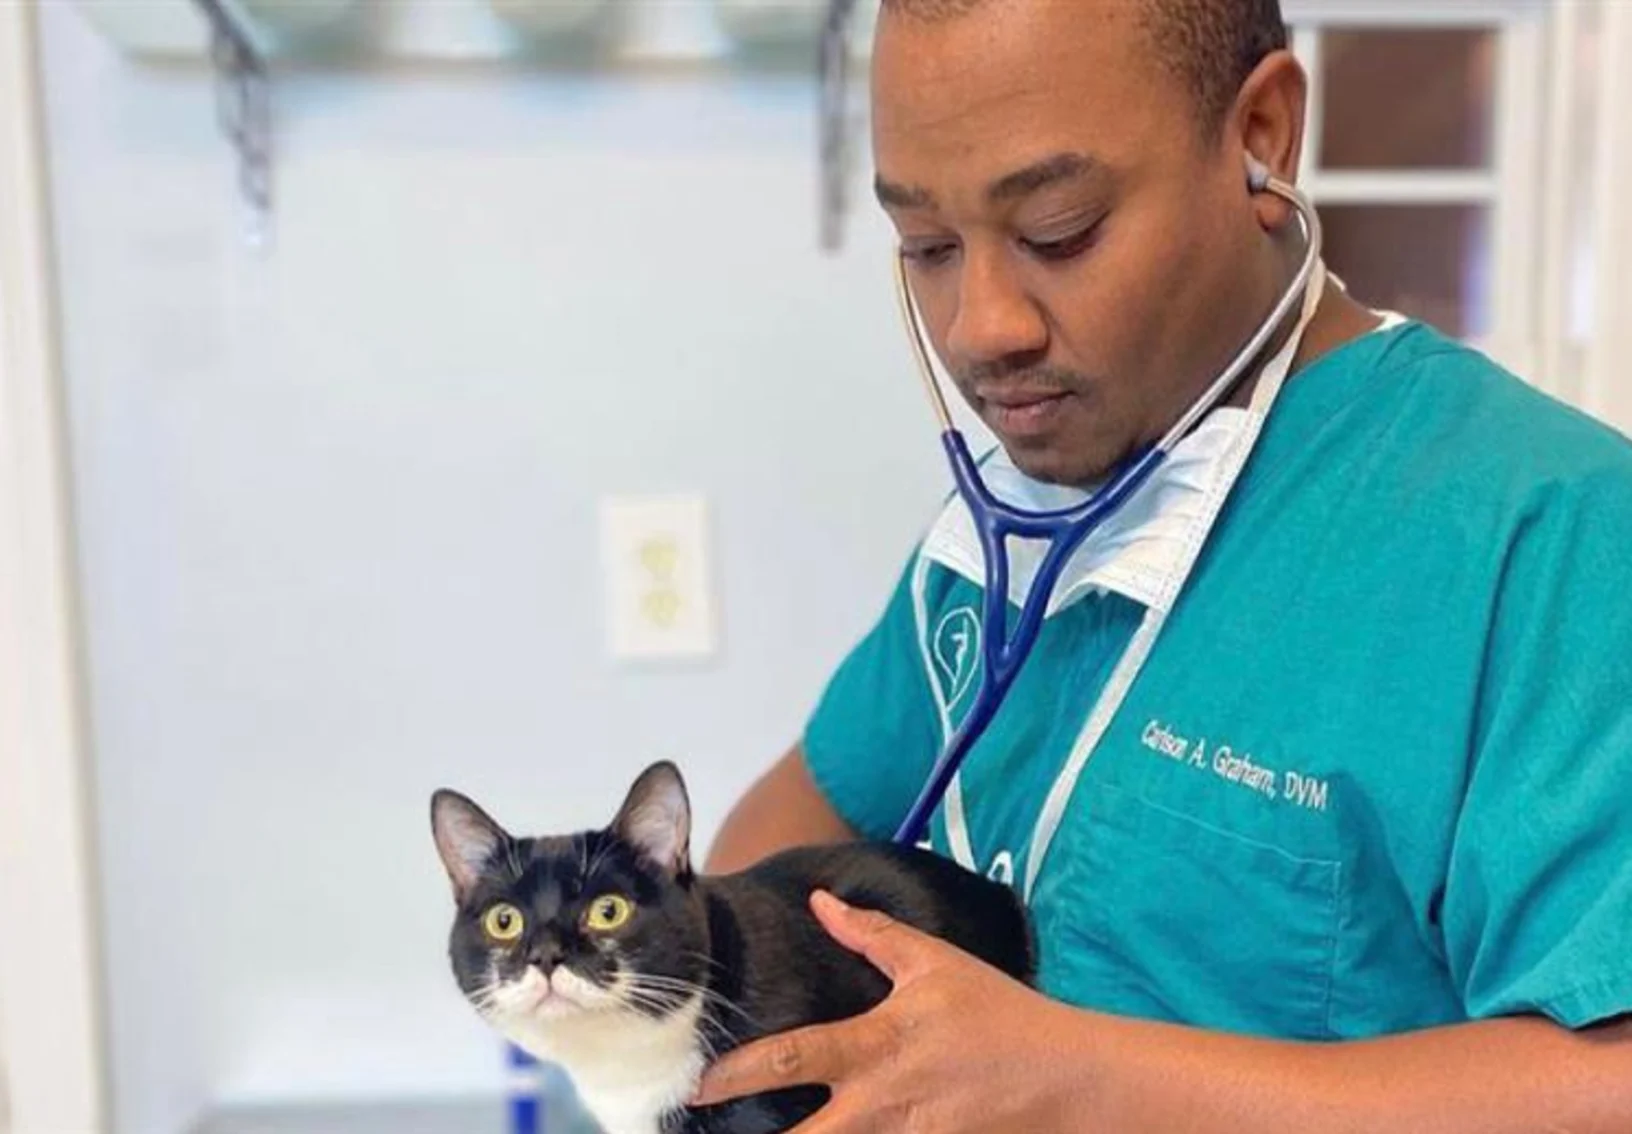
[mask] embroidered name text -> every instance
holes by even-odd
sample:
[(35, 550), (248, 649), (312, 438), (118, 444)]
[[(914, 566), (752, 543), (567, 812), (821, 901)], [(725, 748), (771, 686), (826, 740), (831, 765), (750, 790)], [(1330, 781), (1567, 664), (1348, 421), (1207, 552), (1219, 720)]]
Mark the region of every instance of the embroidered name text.
[(1325, 812), (1329, 804), (1329, 785), (1324, 779), (1298, 772), (1271, 768), (1228, 744), (1220, 744), (1209, 753), (1207, 738), (1192, 741), (1158, 719), (1151, 719), (1141, 734), (1141, 742), (1144, 747), (1168, 759), (1194, 769), (1206, 770), (1226, 782), (1256, 792), (1268, 801), (1285, 802), (1308, 810)]

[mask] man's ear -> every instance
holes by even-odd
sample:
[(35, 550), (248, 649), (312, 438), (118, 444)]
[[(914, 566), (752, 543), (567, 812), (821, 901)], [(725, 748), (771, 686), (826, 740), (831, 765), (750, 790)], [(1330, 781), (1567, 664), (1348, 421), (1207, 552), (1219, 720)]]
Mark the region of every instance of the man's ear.
[[(1301, 64), (1289, 50), (1278, 50), (1265, 57), (1243, 84), (1226, 125), (1232, 142), (1281, 181), (1295, 183), (1300, 166), (1309, 82)], [(1267, 231), (1278, 231), (1291, 221), (1292, 206), (1276, 195), (1258, 192), (1253, 200), (1261, 223)]]

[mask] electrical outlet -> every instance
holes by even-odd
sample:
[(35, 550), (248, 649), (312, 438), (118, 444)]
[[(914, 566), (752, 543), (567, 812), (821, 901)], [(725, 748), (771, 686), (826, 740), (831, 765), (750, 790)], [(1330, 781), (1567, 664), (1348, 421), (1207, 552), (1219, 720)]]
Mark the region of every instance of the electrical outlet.
[(711, 655), (715, 651), (716, 618), (707, 535), (707, 511), (704, 499), (697, 495), (667, 495), (663, 496), (606, 498), (601, 505), (601, 537), (610, 653), (614, 659), (697, 658)]

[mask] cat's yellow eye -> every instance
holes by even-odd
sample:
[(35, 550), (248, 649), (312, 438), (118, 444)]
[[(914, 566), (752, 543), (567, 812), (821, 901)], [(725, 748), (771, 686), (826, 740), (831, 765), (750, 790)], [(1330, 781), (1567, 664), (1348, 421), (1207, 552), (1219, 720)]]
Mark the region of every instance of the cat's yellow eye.
[(591, 930), (598, 932), (609, 932), (619, 928), (629, 921), (634, 911), (632, 904), (626, 899), (617, 895), (605, 895), (592, 900), (585, 914), (585, 925)]
[(524, 916), (515, 906), (501, 902), (489, 908), (483, 918), (482, 925), (485, 933), (493, 942), (504, 943), (514, 942), (522, 936), (525, 926)]

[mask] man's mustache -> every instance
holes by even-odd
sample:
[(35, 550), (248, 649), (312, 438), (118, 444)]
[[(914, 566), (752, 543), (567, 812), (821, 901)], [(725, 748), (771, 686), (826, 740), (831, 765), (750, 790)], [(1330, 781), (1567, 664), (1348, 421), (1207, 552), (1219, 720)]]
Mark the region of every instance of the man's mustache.
[(1017, 365), (998, 363), (972, 366), (954, 372), (960, 389), (978, 394), (981, 389), (1021, 390), (1042, 396), (1075, 392), (1091, 387), (1094, 383), (1087, 375), (1067, 368), (1047, 365)]

